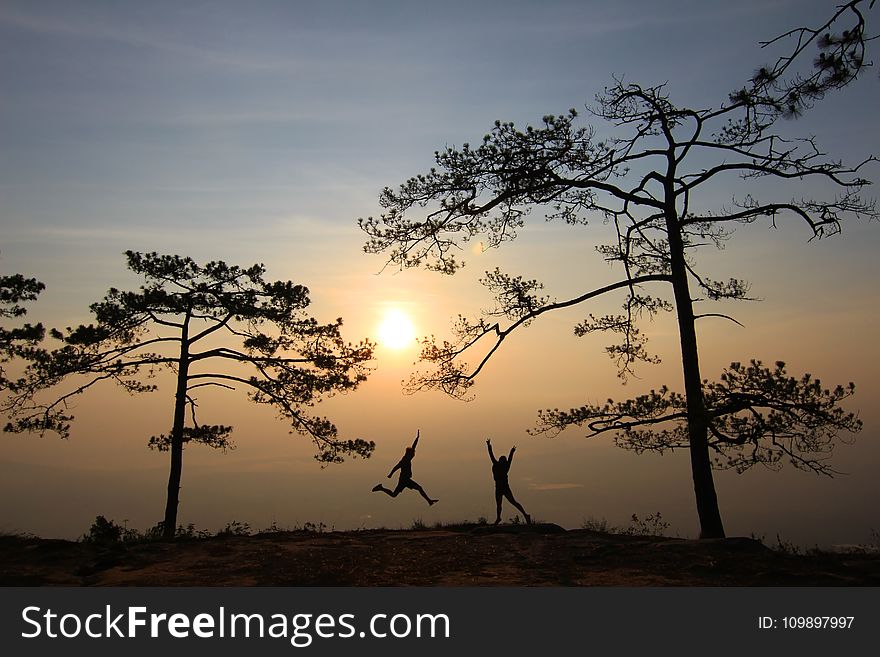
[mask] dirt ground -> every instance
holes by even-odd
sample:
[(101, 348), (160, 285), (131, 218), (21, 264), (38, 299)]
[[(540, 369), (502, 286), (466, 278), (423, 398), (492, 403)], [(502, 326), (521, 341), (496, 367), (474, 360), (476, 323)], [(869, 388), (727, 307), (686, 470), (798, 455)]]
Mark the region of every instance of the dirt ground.
[(880, 586), (880, 556), (861, 554), (818, 554), (798, 555), (778, 553), (751, 539), (694, 540), (605, 534), (586, 530), (564, 530), (554, 524), (501, 526), (469, 525), (453, 528), (419, 530), (371, 530), (344, 532), (279, 532), (247, 536), (222, 536), (188, 540), (118, 543), (106, 545), (15, 536), (0, 536), (0, 584), (7, 586), (705, 586)]

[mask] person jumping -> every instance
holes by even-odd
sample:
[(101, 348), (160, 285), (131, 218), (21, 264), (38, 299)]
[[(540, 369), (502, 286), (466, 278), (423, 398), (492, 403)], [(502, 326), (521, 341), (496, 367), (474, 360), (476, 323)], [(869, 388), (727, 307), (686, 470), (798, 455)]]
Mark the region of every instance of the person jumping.
[(396, 470), (400, 469), (400, 475), (397, 485), (393, 491), (387, 488), (381, 484), (377, 484), (372, 490), (374, 492), (383, 492), (393, 498), (398, 496), (405, 488), (409, 488), (418, 491), (427, 502), (429, 506), (434, 504), (439, 500), (430, 498), (421, 486), (412, 479), (412, 462), (419, 439), (419, 431), (417, 431), (417, 435), (411, 447), (407, 447), (404, 455), (389, 473), (386, 477), (391, 478)]
[(492, 471), (495, 484), (495, 494), (497, 510), (497, 517), (494, 523), (496, 525), (501, 522), (502, 499), (505, 497), (523, 514), (527, 524), (531, 524), (531, 517), (526, 513), (524, 509), (515, 499), (510, 488), (508, 478), (508, 474), (516, 448), (515, 446), (512, 447), (508, 456), (503, 455), (497, 459), (494, 455), (490, 439), (486, 440), (489, 455), (492, 461)]

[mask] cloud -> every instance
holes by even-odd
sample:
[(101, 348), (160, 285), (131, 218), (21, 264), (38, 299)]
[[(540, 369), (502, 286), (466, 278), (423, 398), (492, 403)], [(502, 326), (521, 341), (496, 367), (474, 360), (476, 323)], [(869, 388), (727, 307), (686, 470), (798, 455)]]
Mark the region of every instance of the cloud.
[[(215, 11), (206, 17), (196, 16), (185, 7), (179, 9), (174, 2), (163, 11), (140, 11), (133, 5), (121, 5), (117, 11), (100, 11), (85, 3), (71, 3), (54, 10), (25, 3), (22, 7), (0, 6), (0, 27), (41, 35), (103, 42), (170, 55), (181, 62), (197, 62), (224, 72), (257, 73), (310, 76), (317, 81), (338, 74), (343, 65), (354, 78), (360, 79), (374, 71), (377, 64), (369, 57), (353, 57), (351, 53), (380, 51), (390, 55), (383, 60), (384, 74), (396, 80), (403, 75), (418, 75), (421, 70), (418, 64), (391, 55), (397, 50), (390, 28), (383, 28), (382, 15), (378, 13), (371, 24), (348, 30), (337, 24), (326, 27), (311, 25), (295, 14), (273, 20), (271, 12), (250, 14), (245, 11)], [(233, 27), (245, 20), (249, 25), (236, 31)]]
[(535, 482), (529, 484), (529, 489), (539, 491), (548, 491), (584, 488), (584, 484), (572, 483), (533, 483)]
[[(143, 21), (137, 12), (132, 11), (113, 14), (87, 11), (88, 6), (72, 4), (72, 10), (64, 13), (32, 10), (18, 11), (10, 6), (0, 9), (0, 25), (37, 34), (109, 42), (129, 47), (146, 49), (169, 54), (189, 60), (193, 59), (224, 70), (235, 69), (243, 71), (288, 72), (305, 71), (313, 66), (312, 62), (298, 60), (281, 53), (256, 52), (245, 47), (197, 45), (188, 40), (185, 35), (168, 27), (176, 23), (169, 17), (164, 23)], [(187, 25), (185, 12), (177, 22), (181, 25)], [(223, 43), (218, 38), (215, 43)]]

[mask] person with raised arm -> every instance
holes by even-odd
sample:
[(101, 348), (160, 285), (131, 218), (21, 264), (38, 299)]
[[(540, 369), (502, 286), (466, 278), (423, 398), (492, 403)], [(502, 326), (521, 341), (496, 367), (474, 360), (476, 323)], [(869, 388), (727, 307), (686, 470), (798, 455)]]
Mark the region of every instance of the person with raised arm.
[(404, 455), (389, 473), (386, 477), (391, 478), (396, 470), (400, 470), (399, 479), (397, 485), (393, 491), (387, 488), (381, 484), (377, 484), (372, 490), (374, 492), (383, 492), (393, 498), (398, 496), (405, 488), (409, 488), (418, 491), (427, 502), (429, 506), (434, 504), (439, 500), (430, 498), (422, 487), (412, 479), (412, 461), (415, 455), (417, 445), (419, 441), (419, 432), (417, 429), (417, 434), (414, 441), (411, 446), (406, 448)]
[(515, 445), (511, 449), (508, 456), (503, 455), (497, 459), (494, 454), (490, 439), (487, 439), (486, 442), (490, 458), (492, 461), (492, 471), (495, 484), (495, 493), (497, 512), (497, 516), (494, 525), (498, 525), (501, 521), (502, 500), (506, 497), (508, 501), (520, 511), (523, 515), (527, 524), (531, 524), (531, 518), (521, 505), (515, 499), (509, 486), (508, 475), (516, 449)]

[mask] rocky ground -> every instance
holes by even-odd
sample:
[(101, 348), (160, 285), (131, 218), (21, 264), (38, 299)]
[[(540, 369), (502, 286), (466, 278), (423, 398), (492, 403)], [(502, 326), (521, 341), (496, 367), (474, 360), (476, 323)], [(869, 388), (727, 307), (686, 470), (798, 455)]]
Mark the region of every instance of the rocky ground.
[(631, 536), (583, 530), (564, 530), (554, 524), (534, 525), (463, 525), (458, 527), (418, 530), (370, 530), (343, 532), (277, 532), (247, 536), (229, 535), (172, 541), (138, 541), (103, 544), (0, 535), (0, 584), (9, 586), (541, 586), (880, 586), (880, 558), (875, 554), (788, 554), (775, 551), (752, 539), (692, 540), (650, 536)]

